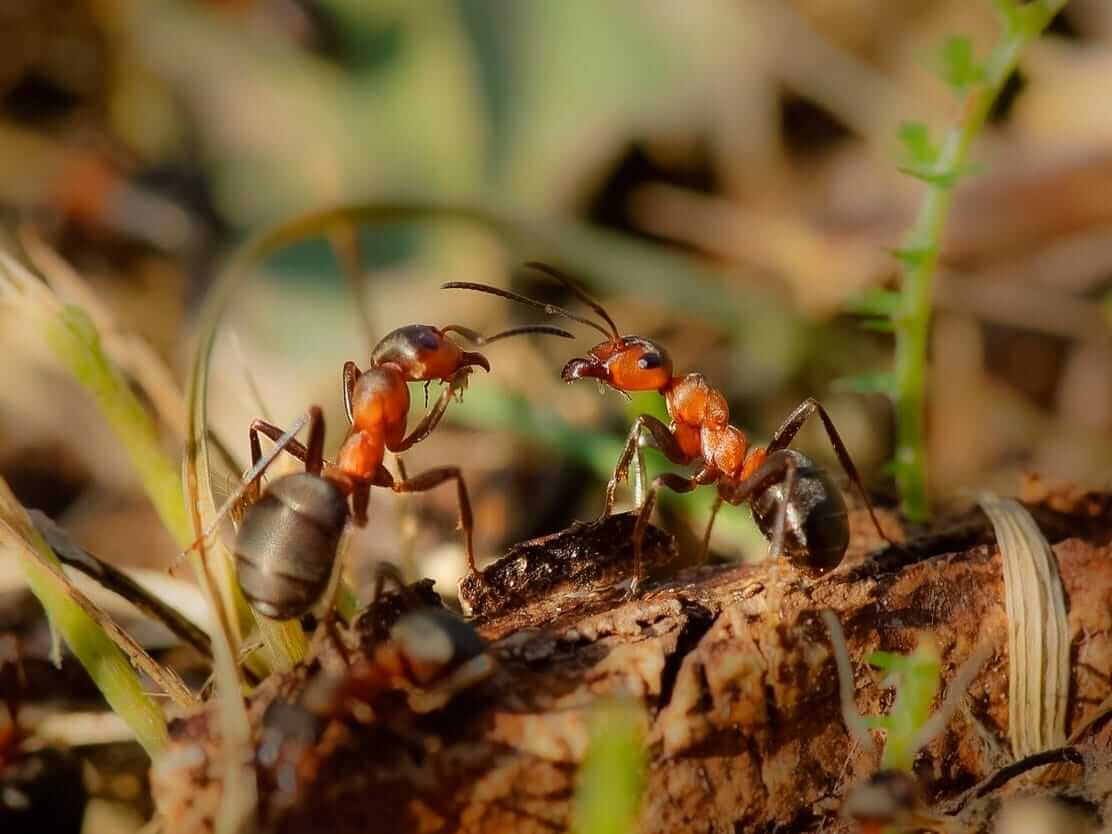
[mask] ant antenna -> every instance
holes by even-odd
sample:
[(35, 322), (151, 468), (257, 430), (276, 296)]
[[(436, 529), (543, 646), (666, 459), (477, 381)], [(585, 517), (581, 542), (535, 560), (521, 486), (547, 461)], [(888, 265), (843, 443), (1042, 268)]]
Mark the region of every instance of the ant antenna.
[(558, 315), (591, 327), (599, 331), (609, 340), (613, 340), (615, 336), (598, 322), (575, 314), (559, 306), (535, 300), (512, 291), (484, 284), (471, 282), (449, 282), (442, 285), (440, 289), (462, 289), (482, 292), (500, 297), (540, 309), (549, 315)]
[(560, 282), (579, 299), (592, 308), (611, 328), (614, 341), (620, 341), (621, 337), (619, 328), (600, 302), (587, 293), (579, 283), (562, 271), (550, 265), (541, 262), (531, 261), (523, 264), (523, 268), (531, 269), (539, 272)]
[(556, 336), (569, 339), (575, 338), (572, 334), (560, 328), (546, 325), (527, 325), (511, 328), (488, 337), (484, 337), (476, 331), (461, 325), (448, 325), (441, 328), (441, 332), (455, 332), (467, 340), (479, 346), (486, 345), (499, 340), (520, 335), (533, 334), (540, 334)]

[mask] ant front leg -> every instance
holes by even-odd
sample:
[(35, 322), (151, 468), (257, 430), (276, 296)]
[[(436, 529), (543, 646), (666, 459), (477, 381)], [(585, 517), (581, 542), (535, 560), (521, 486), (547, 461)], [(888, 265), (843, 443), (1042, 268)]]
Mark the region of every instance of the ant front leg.
[(644, 431), (649, 432), (649, 443), (663, 453), (672, 462), (678, 464), (687, 464), (691, 460), (684, 452), (669, 427), (658, 419), (650, 415), (639, 415), (630, 430), (626, 442), (607, 487), (603, 518), (612, 514), (615, 501), (615, 494), (619, 482), (628, 478), (630, 464), (636, 454), (639, 485), (637, 491), (642, 497), (641, 507), (647, 499), (645, 487), (645, 470), (640, 440)]
[(724, 501), (721, 494), (717, 494), (708, 519), (703, 538), (699, 561), (700, 564), (704, 564), (708, 561), (709, 547), (709, 543), (714, 523)]
[(432, 408), (413, 430), (400, 443), (387, 447), (394, 453), (404, 452), (430, 435), (441, 420), (453, 396), (463, 391), (466, 387), (467, 379), (471, 372), (471, 368), (467, 367), (459, 370), (451, 378)]
[(356, 527), (363, 528), (367, 526), (369, 515), (369, 504), (371, 488), (375, 484), (366, 480), (359, 480), (353, 484), (351, 493), (352, 503), (352, 522)]
[(457, 496), (459, 511), (459, 528), (464, 532), (465, 542), (465, 551), (469, 569), (472, 574), (477, 573), (473, 547), (473, 521), (472, 510), (468, 492), (461, 471), (458, 467), (440, 467), (428, 470), (405, 480), (395, 481), (386, 469), (380, 466), (378, 485), (387, 486), (396, 493), (402, 494), (428, 491), (449, 480), (455, 480), (457, 484)]
[(882, 539), (890, 545), (894, 544), (881, 527), (861, 478), (844, 443), (828, 413), (817, 399), (810, 397), (791, 412), (774, 434), (766, 449), (769, 454), (787, 447), (809, 416), (817, 412), (823, 424), (825, 431), (843, 469), (860, 494), (876, 530)]
[(676, 493), (687, 493), (700, 486), (712, 483), (720, 476), (718, 470), (710, 466), (706, 466), (690, 477), (684, 477), (675, 473), (664, 473), (653, 479), (637, 517), (633, 535), (634, 557), (634, 578), (630, 586), (629, 596), (635, 596), (644, 577), (642, 553), (644, 535), (654, 510), (658, 492), (661, 487), (666, 487)]

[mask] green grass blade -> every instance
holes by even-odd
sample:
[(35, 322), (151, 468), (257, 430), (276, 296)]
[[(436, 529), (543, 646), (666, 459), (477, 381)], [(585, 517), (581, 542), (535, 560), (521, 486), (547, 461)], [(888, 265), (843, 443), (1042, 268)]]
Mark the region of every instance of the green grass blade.
[[(143, 689), (138, 675), (122, 652), (98, 623), (69, 596), (59, 589), (57, 581), (49, 575), (51, 563), (61, 572), (61, 564), (34, 527), (5, 481), (0, 477), (0, 552), (11, 553), (25, 574), (29, 587), (42, 604), (51, 624), (86, 670), (108, 704), (129, 726), (144, 749), (153, 756), (163, 749), (168, 739), (165, 719), (161, 710)], [(24, 552), (23, 543), (32, 547), (41, 559), (31, 558)], [(14, 537), (22, 538), (23, 542), (13, 541)]]

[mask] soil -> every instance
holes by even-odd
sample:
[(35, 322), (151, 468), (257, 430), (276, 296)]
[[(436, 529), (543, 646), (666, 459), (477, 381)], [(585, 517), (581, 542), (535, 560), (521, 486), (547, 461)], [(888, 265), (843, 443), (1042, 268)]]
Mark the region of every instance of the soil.
[[(940, 648), (945, 682), (986, 641), (993, 651), (974, 679), (964, 706), (919, 756), (915, 772), (933, 814), (951, 813), (971, 831), (987, 830), (1006, 796), (1029, 795), (1067, 803), (1086, 825), (1112, 824), (1112, 721), (1106, 721), (1112, 664), (1112, 495), (1045, 496), (1029, 508), (1053, 547), (1067, 599), (1072, 643), (1067, 735), (1085, 727), (1070, 749), (1069, 762), (991, 781), (1009, 762), (1007, 626), (1000, 555), (985, 517), (975, 508), (916, 531), (885, 513), (882, 524), (897, 544), (885, 547), (862, 512), (852, 513), (852, 548), (841, 566), (819, 579), (802, 578), (785, 565), (712, 565), (666, 574), (676, 554), (671, 538), (655, 528), (648, 537), (648, 558), (657, 575), (636, 598), (628, 598), (631, 516), (620, 515), (516, 546), (482, 575), (465, 580), (460, 590), (496, 664), (494, 674), (430, 713), (416, 713), (401, 692), (388, 693), (369, 709), (322, 720), (296, 707), (307, 687), (337, 664), (327, 647), (309, 665), (267, 681), (250, 696), (250, 714), (258, 732), (265, 724), (285, 731), (279, 755), (259, 753), (260, 826), (279, 832), (545, 832), (569, 830), (577, 768), (584, 755), (593, 705), (610, 696), (633, 697), (645, 707), (650, 761), (640, 823), (642, 832), (837, 831), (849, 825), (837, 815), (844, 795), (878, 770), (878, 754), (853, 742), (843, 722), (833, 651), (819, 612), (832, 609), (843, 624), (855, 673), (857, 707), (862, 714), (882, 713), (892, 696), (861, 660), (872, 650), (910, 652), (922, 631), (932, 633)], [(169, 834), (209, 832), (222, 789), (220, 749), (210, 710), (174, 722), (174, 748), (151, 772), (154, 795)], [(357, 664), (372, 652), (383, 623), (344, 633)]]

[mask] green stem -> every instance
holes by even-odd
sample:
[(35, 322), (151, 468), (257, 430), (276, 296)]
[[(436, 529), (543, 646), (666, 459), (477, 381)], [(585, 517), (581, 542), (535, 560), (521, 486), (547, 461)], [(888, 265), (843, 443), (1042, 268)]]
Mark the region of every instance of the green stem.
[[(85, 669), (113, 711), (126, 722), (148, 754), (153, 756), (163, 749), (168, 739), (166, 723), (161, 710), (144, 690), (139, 677), (123, 653), (94, 619), (63, 591), (47, 572), (51, 563), (61, 573), (61, 564), (34, 527), (5, 481), (0, 477), (0, 516), (11, 530), (0, 530), (0, 552), (14, 551), (31, 590), (41, 603), (53, 627)], [(39, 553), (42, 561), (26, 557), (19, 546), (5, 546), (1, 538), (5, 533), (20, 536)]]
[(929, 514), (926, 473), (925, 410), (926, 368), (934, 279), (938, 263), (940, 242), (952, 201), (955, 176), (965, 166), (971, 145), (980, 133), (1004, 83), (1012, 73), (1025, 46), (1036, 39), (1053, 17), (1065, 4), (1066, 0), (1050, 0), (1042, 4), (1043, 15), (1038, 26), (1023, 26), (1014, 17), (1007, 20), (1004, 40), (992, 51), (985, 69), (984, 80), (967, 93), (963, 104), (961, 120), (947, 134), (932, 173), (938, 179), (929, 185), (915, 223), (904, 240), (905, 261), (901, 307), (893, 317), (896, 339), (894, 378), (894, 395), (897, 421), (896, 477), (906, 517), (923, 521)]

